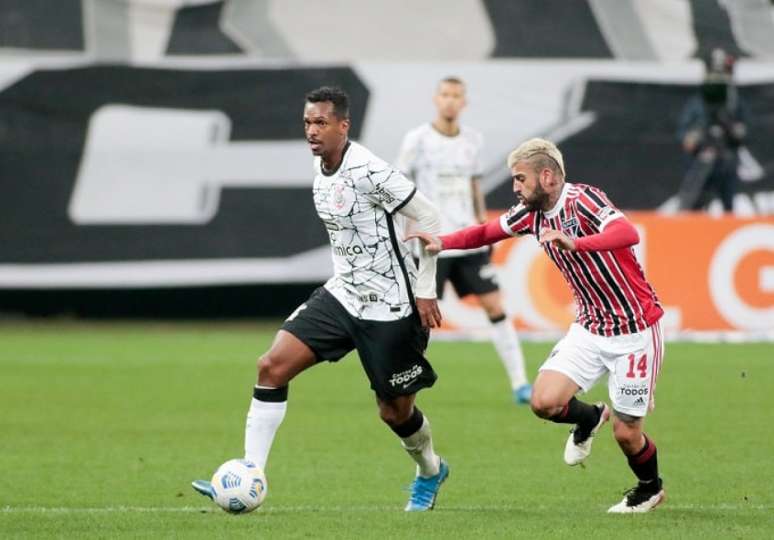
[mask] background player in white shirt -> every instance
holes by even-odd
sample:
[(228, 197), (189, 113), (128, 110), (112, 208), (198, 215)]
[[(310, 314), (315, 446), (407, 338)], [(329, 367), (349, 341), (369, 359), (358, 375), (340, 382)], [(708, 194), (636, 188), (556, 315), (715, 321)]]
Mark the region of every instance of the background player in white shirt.
[[(459, 123), (459, 116), (466, 103), (464, 82), (455, 77), (447, 77), (439, 82), (434, 98), (437, 115), (432, 123), (426, 123), (408, 132), (404, 138), (397, 162), (397, 167), (415, 181), (417, 188), (438, 206), (441, 216), (441, 232), (445, 234), (487, 220), (484, 198), (479, 184), (482, 173), (481, 152), (483, 141), (481, 134)], [(494, 267), (490, 264), (489, 247), (469, 251), (453, 250), (441, 252), (436, 277), (438, 298), (442, 297), (446, 282), (450, 280), (459, 297), (475, 294), (492, 324), (494, 345), (510, 379), (514, 402), (519, 403), (530, 403), (531, 387), (526, 375), (522, 350), (516, 332), (505, 313)]]
[[(406, 511), (432, 510), (440, 486), (450, 472), (447, 464), (434, 451), (429, 421), (414, 404), (416, 392), (433, 385), (437, 375), (424, 356), (430, 329), (441, 324), (435, 293), (435, 258), (421, 252), (418, 270), (393, 221), (396, 212), (438, 232), (438, 212), (407, 178), (362, 146), (347, 139), (350, 125), (348, 95), (338, 88), (323, 87), (307, 94), (304, 112), (305, 136), (315, 157), (313, 196), (316, 210), (329, 234), (335, 274), (286, 320), (270, 348), (259, 360), (258, 377), (246, 422), (244, 457), (264, 469), (274, 436), (286, 413), (289, 381), (304, 370), (324, 360), (336, 362), (355, 348), (376, 396), (380, 417), (397, 435), (411, 458), (416, 462), (417, 470)], [(197, 491), (211, 497), (213, 487), (200, 479), (192, 484)]]

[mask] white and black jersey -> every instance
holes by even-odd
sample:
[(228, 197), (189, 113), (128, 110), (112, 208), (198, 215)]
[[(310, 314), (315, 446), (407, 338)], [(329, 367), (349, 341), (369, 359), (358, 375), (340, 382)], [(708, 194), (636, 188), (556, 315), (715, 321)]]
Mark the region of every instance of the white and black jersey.
[[(447, 234), (478, 223), (475, 210), (472, 183), (473, 178), (482, 175), (481, 151), (483, 146), (483, 138), (481, 134), (465, 126), (460, 126), (460, 132), (455, 136), (446, 136), (427, 123), (408, 132), (404, 138), (397, 162), (397, 167), (414, 181), (419, 191), (426, 195), (439, 209), (441, 218), (441, 234)], [(476, 251), (486, 251), (487, 248), (466, 251), (456, 250), (442, 251), (439, 257), (461, 256)]]
[(416, 267), (408, 251), (402, 242), (402, 231), (398, 231), (392, 215), (406, 204), (414, 195), (416, 188), (406, 177), (357, 143), (348, 142), (339, 169), (327, 175), (321, 169), (321, 160), (318, 156), (314, 162), (315, 175), (313, 191), (315, 207), (328, 232), (331, 244), (334, 269), (334, 275), (324, 286), (354, 317), (367, 320), (390, 321), (404, 318), (412, 314), (414, 301), (412, 292), (416, 278)]

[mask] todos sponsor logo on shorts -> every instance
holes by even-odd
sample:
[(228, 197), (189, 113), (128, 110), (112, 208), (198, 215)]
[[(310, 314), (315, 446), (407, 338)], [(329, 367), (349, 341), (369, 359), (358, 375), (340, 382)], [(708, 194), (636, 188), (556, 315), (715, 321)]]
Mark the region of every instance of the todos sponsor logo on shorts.
[(625, 396), (643, 396), (648, 395), (649, 391), (648, 387), (637, 387), (623, 386), (619, 388), (619, 394)]
[(410, 383), (414, 381), (417, 377), (423, 373), (423, 368), (418, 365), (414, 365), (409, 369), (402, 372), (392, 374), (391, 378), (389, 380), (390, 385), (394, 387), (401, 384), (403, 388), (408, 387)]

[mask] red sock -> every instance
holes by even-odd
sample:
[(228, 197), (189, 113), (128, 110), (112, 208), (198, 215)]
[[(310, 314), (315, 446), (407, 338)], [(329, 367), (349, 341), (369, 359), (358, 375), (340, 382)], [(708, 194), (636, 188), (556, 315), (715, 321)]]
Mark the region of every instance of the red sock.
[(641, 482), (649, 482), (658, 479), (657, 449), (655, 443), (643, 434), (645, 441), (644, 447), (636, 454), (632, 456), (628, 456), (628, 463), (633, 472)]

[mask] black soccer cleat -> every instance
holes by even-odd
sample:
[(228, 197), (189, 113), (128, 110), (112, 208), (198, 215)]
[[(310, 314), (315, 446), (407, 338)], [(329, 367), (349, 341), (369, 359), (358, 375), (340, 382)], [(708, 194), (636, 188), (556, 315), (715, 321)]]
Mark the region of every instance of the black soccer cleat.
[(624, 495), (624, 499), (619, 503), (609, 508), (607, 513), (644, 513), (650, 511), (664, 501), (666, 497), (661, 478), (646, 483), (640, 482), (634, 487), (626, 491)]

